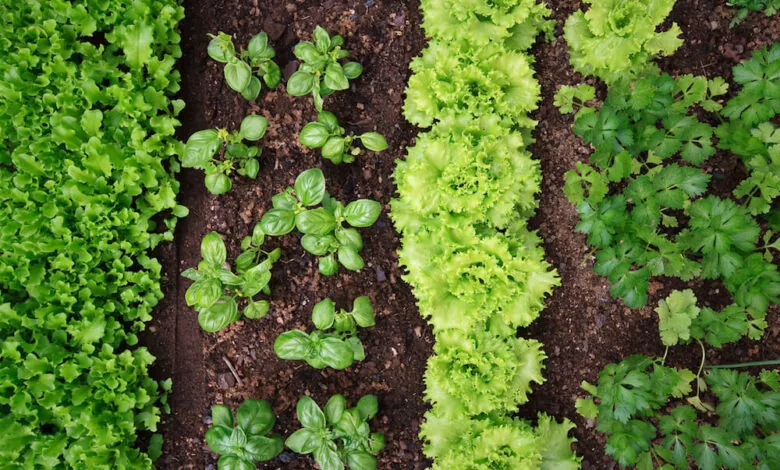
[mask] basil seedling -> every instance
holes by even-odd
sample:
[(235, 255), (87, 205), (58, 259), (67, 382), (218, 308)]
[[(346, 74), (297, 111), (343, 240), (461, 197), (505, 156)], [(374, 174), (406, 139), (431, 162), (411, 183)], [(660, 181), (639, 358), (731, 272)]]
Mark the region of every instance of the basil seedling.
[(335, 164), (346, 163), (352, 163), (362, 150), (353, 146), (353, 142), (359, 139), (366, 149), (377, 152), (385, 150), (388, 146), (387, 142), (383, 136), (376, 132), (367, 132), (359, 136), (346, 136), (344, 128), (340, 126), (336, 117), (333, 113), (326, 111), (319, 111), (316, 122), (308, 123), (300, 132), (299, 139), (302, 145), (312, 149), (321, 148), (322, 156)]
[[(301, 244), (305, 250), (319, 257), (319, 272), (324, 275), (332, 275), (337, 272), (339, 263), (349, 270), (356, 271), (363, 268), (365, 262), (359, 253), (363, 247), (363, 241), (360, 233), (353, 227), (369, 227), (375, 223), (381, 212), (381, 206), (377, 201), (361, 199), (345, 205), (326, 194), (324, 175), (320, 169), (311, 169), (303, 172), (296, 179), (294, 188), (290, 187), (272, 198), (273, 208), (264, 214), (260, 222), (261, 227), (266, 234), (274, 236), (286, 235), (296, 228), (303, 234)], [(352, 227), (345, 227), (346, 223)]]
[(293, 52), (302, 63), (294, 74), (287, 80), (287, 92), (293, 96), (302, 96), (311, 93), (313, 96), (315, 107), (318, 111), (322, 111), (323, 103), (323, 97), (330, 95), (335, 91), (349, 89), (349, 80), (357, 78), (362, 72), (362, 67), (359, 63), (353, 61), (342, 64), (338, 61), (349, 57), (349, 53), (341, 48), (344, 41), (342, 37), (338, 35), (331, 38), (326, 30), (317, 25), (313, 34), (314, 43), (306, 41), (302, 41), (296, 45)]
[(255, 468), (255, 462), (271, 460), (282, 452), (284, 445), (282, 438), (275, 434), (269, 434), (276, 422), (276, 418), (269, 404), (265, 400), (247, 399), (239, 407), (234, 420), (233, 412), (225, 405), (213, 405), (212, 410), (212, 426), (206, 431), (206, 441), (210, 449), (221, 456), (218, 461), (218, 469), (223, 470), (243, 470)]
[(274, 344), (274, 350), (279, 358), (290, 360), (304, 360), (311, 366), (318, 369), (329, 367), (340, 371), (350, 366), (356, 361), (361, 361), (366, 358), (363, 344), (357, 336), (357, 326), (370, 327), (375, 325), (375, 319), (371, 302), (367, 296), (362, 296), (355, 299), (352, 311), (340, 310), (336, 311), (335, 304), (331, 299), (325, 299), (314, 305), (311, 319), (317, 328), (311, 335), (297, 329), (280, 334)]
[(323, 411), (311, 397), (304, 396), (297, 402), (296, 410), (298, 418), (303, 427), (292, 434), (285, 442), (286, 446), (298, 454), (312, 454), (321, 470), (344, 470), (346, 464), (350, 470), (375, 470), (377, 466), (376, 456), (385, 446), (384, 434), (371, 432), (368, 422), (378, 413), (378, 399), (373, 395), (365, 395), (360, 399), (355, 407), (347, 409), (345, 396), (335, 394), (327, 403)]
[(215, 332), (222, 329), (241, 318), (237, 299), (248, 298), (248, 303), (243, 312), (244, 316), (251, 319), (262, 318), (269, 310), (270, 305), (267, 300), (252, 300), (261, 292), (270, 296), (269, 282), (271, 278), (271, 268), (281, 255), (278, 248), (270, 252), (265, 252), (260, 248), (265, 236), (258, 224), (245, 246), (244, 251), (236, 260), (236, 274), (223, 266), (226, 262), (226, 247), (220, 235), (213, 231), (203, 238), (201, 245), (202, 260), (196, 269), (187, 269), (181, 275), (195, 282), (186, 290), (185, 297), (188, 306), (192, 306), (198, 313), (198, 321), (202, 329), (208, 332)]
[(217, 35), (209, 35), (212, 39), (208, 46), (208, 54), (212, 59), (226, 64), (224, 68), (224, 77), (230, 88), (242, 94), (244, 98), (251, 101), (256, 99), (262, 88), (261, 78), (269, 88), (274, 88), (281, 82), (281, 72), (279, 66), (271, 60), (275, 57), (275, 51), (269, 44), (267, 34), (262, 32), (254, 36), (250, 41), (246, 50), (237, 55), (231, 36), (220, 31)]
[[(237, 174), (255, 179), (259, 171), (259, 162), (257, 158), (261, 155), (262, 151), (259, 147), (245, 145), (243, 141), (259, 141), (265, 134), (269, 123), (265, 117), (257, 115), (250, 115), (243, 118), (239, 131), (229, 132), (225, 129), (208, 129), (195, 132), (186, 142), (182, 159), (182, 166), (186, 168), (195, 168), (206, 171), (205, 184), (210, 193), (217, 195), (225, 193), (231, 189), (232, 185), (229, 175), (237, 165)], [(222, 157), (221, 161), (218, 156)]]

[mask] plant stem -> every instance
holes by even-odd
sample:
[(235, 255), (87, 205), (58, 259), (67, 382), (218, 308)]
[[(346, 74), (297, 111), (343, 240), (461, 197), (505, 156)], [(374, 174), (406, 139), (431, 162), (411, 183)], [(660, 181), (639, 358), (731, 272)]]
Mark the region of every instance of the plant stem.
[(780, 365), (780, 358), (775, 360), (760, 361), (741, 363), (736, 364), (716, 365), (709, 365), (705, 368), (712, 369), (728, 369), (733, 368), (752, 367), (765, 366), (776, 365)]

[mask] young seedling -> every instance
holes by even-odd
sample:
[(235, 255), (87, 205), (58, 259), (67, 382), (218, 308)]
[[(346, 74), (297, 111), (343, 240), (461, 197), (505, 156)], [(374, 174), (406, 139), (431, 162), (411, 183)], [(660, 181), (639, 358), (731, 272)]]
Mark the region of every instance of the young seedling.
[(210, 193), (217, 195), (225, 193), (231, 189), (232, 183), (229, 176), (236, 166), (239, 175), (246, 176), (252, 179), (256, 178), (259, 170), (259, 162), (257, 158), (261, 153), (261, 149), (256, 146), (247, 146), (243, 141), (258, 141), (264, 136), (269, 123), (265, 117), (256, 115), (250, 115), (243, 118), (239, 131), (229, 132), (225, 129), (209, 129), (198, 131), (191, 135), (186, 143), (182, 160), (182, 167), (202, 169), (206, 172), (205, 184)]
[(362, 343), (356, 335), (357, 327), (370, 327), (376, 325), (372, 305), (368, 297), (362, 296), (354, 299), (352, 312), (341, 309), (336, 311), (335, 304), (331, 299), (325, 299), (315, 304), (312, 314), (312, 321), (318, 329), (310, 334), (297, 330), (288, 331), (280, 335), (274, 343), (274, 350), (279, 358), (289, 360), (304, 360), (311, 366), (318, 369), (329, 367), (340, 371), (365, 358), (365, 351)]
[[(261, 251), (264, 235), (260, 227), (256, 226), (252, 236), (246, 245), (245, 251), (238, 257), (236, 273), (225, 267), (226, 259), (226, 246), (218, 233), (212, 232), (205, 236), (201, 244), (202, 261), (198, 265), (197, 270), (191, 268), (184, 271), (181, 275), (195, 282), (186, 290), (185, 301), (198, 312), (198, 322), (206, 332), (215, 332), (242, 318), (238, 306), (238, 299), (247, 299), (248, 303), (243, 312), (244, 316), (251, 319), (262, 318), (269, 310), (268, 300), (256, 300), (252, 299), (261, 292), (270, 296), (269, 284), (273, 264), (279, 259), (280, 252), (278, 248), (270, 252)], [(261, 260), (263, 254), (266, 258)]]
[(366, 149), (377, 152), (385, 150), (388, 146), (387, 142), (382, 135), (376, 132), (366, 132), (359, 136), (345, 135), (345, 129), (341, 127), (335, 115), (327, 111), (319, 111), (316, 122), (308, 123), (300, 132), (299, 139), (302, 145), (312, 149), (321, 148), (322, 156), (335, 164), (346, 163), (352, 163), (361, 152), (360, 147), (353, 147), (353, 142), (359, 139)]
[(378, 413), (378, 399), (373, 395), (363, 396), (354, 408), (346, 409), (346, 399), (341, 395), (334, 395), (327, 403), (323, 411), (311, 397), (304, 396), (298, 401), (296, 409), (298, 418), (303, 427), (288, 437), (285, 443), (287, 447), (299, 454), (312, 454), (321, 470), (344, 470), (345, 465), (351, 470), (375, 470), (377, 466), (376, 456), (385, 446), (384, 434), (371, 432), (368, 422)]
[(209, 35), (212, 39), (208, 46), (208, 55), (217, 62), (225, 63), (224, 72), (225, 79), (230, 88), (242, 94), (244, 98), (251, 101), (256, 99), (262, 88), (261, 78), (269, 88), (275, 88), (281, 81), (281, 72), (279, 66), (271, 60), (275, 57), (275, 51), (269, 44), (267, 34), (262, 32), (254, 36), (250, 41), (246, 50), (237, 55), (231, 36), (220, 31), (217, 35)]
[(271, 460), (282, 452), (284, 445), (282, 438), (275, 434), (269, 434), (276, 422), (276, 418), (269, 404), (264, 400), (248, 399), (240, 405), (234, 420), (233, 412), (225, 405), (213, 405), (212, 410), (212, 426), (206, 431), (206, 441), (210, 449), (221, 456), (218, 461), (218, 469), (223, 470), (242, 470), (255, 469), (255, 462)]
[(318, 25), (313, 34), (314, 43), (303, 40), (294, 47), (294, 55), (302, 62), (298, 69), (289, 79), (287, 83), (287, 92), (293, 96), (301, 96), (312, 93), (316, 110), (322, 111), (323, 97), (330, 95), (335, 91), (349, 89), (349, 80), (357, 78), (362, 72), (362, 66), (357, 62), (352, 61), (342, 64), (338, 61), (349, 57), (349, 53), (341, 48), (344, 41), (342, 37), (338, 35), (331, 38), (326, 30)]
[[(275, 236), (285, 235), (296, 228), (303, 234), (301, 244), (305, 250), (319, 257), (319, 272), (324, 275), (332, 275), (337, 272), (339, 263), (349, 270), (356, 271), (363, 268), (365, 262), (359, 254), (363, 246), (362, 237), (354, 227), (369, 227), (375, 223), (381, 211), (381, 206), (377, 201), (363, 199), (357, 200), (346, 205), (332, 198), (326, 193), (324, 175), (320, 169), (311, 169), (303, 172), (296, 179), (294, 188), (290, 187), (272, 198), (273, 208), (263, 215), (260, 224), (265, 234)], [(353, 227), (344, 227), (345, 223)]]

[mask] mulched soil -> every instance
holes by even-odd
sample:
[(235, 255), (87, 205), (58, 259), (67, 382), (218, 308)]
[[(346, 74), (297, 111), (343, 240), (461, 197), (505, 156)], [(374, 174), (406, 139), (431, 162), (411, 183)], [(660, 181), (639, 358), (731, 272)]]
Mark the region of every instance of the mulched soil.
[[(274, 431), (286, 436), (299, 427), (293, 411), (296, 400), (307, 393), (323, 404), (331, 394), (344, 393), (351, 404), (368, 392), (379, 396), (380, 412), (371, 427), (386, 433), (387, 447), (379, 456), (379, 469), (415, 469), (428, 467), (417, 436), (425, 409), (422, 378), (433, 337), (418, 313), (409, 286), (402, 281), (395, 251), (400, 243), (386, 212), (394, 190), (390, 174), (417, 132), (400, 115), (409, 62), (425, 45), (417, 1), (387, 0), (275, 0), (269, 1), (185, 0), (186, 18), (182, 25), (182, 97), (188, 105), (182, 114), (181, 139), (209, 126), (236, 129), (245, 114), (262, 114), (270, 120), (257, 180), (235, 177), (232, 191), (216, 198), (205, 191), (202, 172), (189, 170), (182, 172), (181, 200), (191, 211), (176, 230), (176, 242), (157, 251), (167, 275), (164, 298), (143, 341), (158, 358), (153, 374), (160, 378), (173, 377), (172, 414), (163, 418), (164, 453), (157, 466), (164, 469), (215, 468), (215, 455), (203, 444), (212, 403), (224, 403), (234, 407), (247, 398), (265, 398), (280, 417)], [(593, 273), (584, 237), (573, 230), (578, 216), (561, 191), (564, 173), (589, 155), (589, 149), (571, 132), (572, 117), (559, 115), (551, 99), (558, 86), (582, 81), (569, 67), (565, 43), (562, 38), (534, 49), (543, 95), (533, 152), (542, 162), (544, 178), (540, 209), (534, 223), (544, 238), (549, 260), (563, 278), (540, 319), (522, 335), (543, 340), (548, 357), (545, 384), (537, 388), (530, 402), (520, 413), (531, 418), (540, 410), (576, 421), (577, 452), (585, 457), (583, 469), (617, 468), (603, 453), (604, 439), (573, 410), (581, 380), (595, 381), (602, 366), (633, 353), (662, 354), (653, 308), (631, 310), (610, 298), (607, 281)], [(385, 212), (373, 228), (364, 229), (366, 269), (325, 278), (317, 273), (315, 258), (303, 251), (295, 234), (267, 241), (268, 246), (282, 248), (283, 256), (273, 269), (271, 311), (264, 319), (241, 321), (216, 334), (203, 334), (183, 297), (188, 283), (178, 273), (198, 263), (200, 239), (214, 229), (226, 239), (231, 262), (240, 251), (239, 243), (270, 206), (270, 197), (290, 185), (301, 171), (318, 166), (325, 172), (328, 191), (342, 201), (371, 197), (385, 204)], [(207, 33), (227, 32), (239, 46), (260, 30), (268, 33), (286, 77), (296, 68), (292, 48), (300, 39), (308, 39), (317, 24), (346, 38), (346, 47), (364, 66), (364, 75), (354, 81), (353, 89), (326, 98), (325, 108), (336, 113), (345, 128), (358, 134), (373, 129), (385, 134), (391, 147), (383, 153), (360, 156), (357, 164), (334, 166), (296, 141), (300, 128), (317, 116), (309, 97), (291, 98), (282, 89), (263, 91), (256, 104), (249, 104), (224, 84), (221, 65), (206, 57)], [(680, 0), (671, 17), (683, 28), (686, 43), (673, 58), (662, 60), (662, 68), (669, 73), (693, 73), (730, 78), (730, 68), (759, 47), (780, 39), (780, 21), (753, 14), (737, 28), (728, 29), (729, 14), (724, 1)], [(370, 295), (377, 314), (377, 326), (360, 332), (368, 358), (344, 371), (317, 371), (302, 363), (279, 360), (272, 351), (273, 340), (282, 332), (294, 328), (311, 329), (310, 314), (314, 303), (328, 296), (344, 307), (359, 295)], [(768, 334), (761, 343), (742, 342), (718, 352), (708, 351), (708, 362), (731, 362), (775, 358), (780, 355), (780, 323), (776, 310), (770, 314)], [(722, 287), (713, 283), (693, 283), (700, 300), (717, 307), (729, 301)], [(260, 469), (313, 468), (311, 459), (286, 452)], [(734, 166), (727, 157), (714, 158), (712, 179), (734, 185)], [(570, 13), (582, 6), (578, 0), (549, 0), (560, 28)], [(679, 348), (670, 356), (672, 364), (698, 366), (698, 349)], [(650, 306), (678, 285), (660, 280), (651, 286)]]

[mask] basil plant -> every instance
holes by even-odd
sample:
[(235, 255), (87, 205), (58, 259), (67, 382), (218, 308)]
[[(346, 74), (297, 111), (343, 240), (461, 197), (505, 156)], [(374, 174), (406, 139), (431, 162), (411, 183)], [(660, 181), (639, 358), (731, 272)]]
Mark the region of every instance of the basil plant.
[(328, 367), (338, 370), (346, 369), (356, 361), (361, 361), (366, 358), (363, 344), (357, 336), (357, 326), (370, 327), (376, 325), (371, 301), (366, 295), (354, 299), (352, 311), (342, 309), (336, 310), (335, 303), (329, 299), (325, 299), (315, 304), (312, 314), (312, 320), (317, 329), (309, 334), (299, 330), (293, 330), (282, 333), (274, 343), (274, 350), (279, 358), (289, 360), (303, 360), (316, 369)]
[(373, 395), (362, 396), (355, 407), (347, 409), (345, 396), (335, 395), (325, 404), (324, 412), (311, 397), (304, 396), (299, 400), (296, 407), (297, 417), (303, 427), (288, 437), (285, 443), (288, 448), (299, 454), (311, 454), (321, 470), (344, 470), (346, 465), (350, 470), (375, 470), (377, 466), (376, 456), (385, 446), (384, 434), (371, 432), (368, 422), (378, 413), (378, 399)]
[(275, 56), (275, 52), (269, 43), (267, 34), (262, 32), (254, 36), (249, 42), (246, 50), (237, 55), (231, 36), (220, 31), (217, 35), (208, 35), (212, 38), (207, 49), (209, 57), (216, 61), (226, 64), (224, 68), (224, 75), (226, 82), (230, 88), (242, 94), (244, 98), (251, 101), (256, 99), (261, 91), (263, 82), (270, 88), (274, 88), (281, 82), (281, 71), (278, 65), (272, 60)]
[(202, 259), (196, 269), (187, 269), (181, 275), (194, 281), (184, 294), (187, 305), (193, 307), (198, 313), (198, 322), (202, 329), (208, 332), (216, 332), (239, 320), (242, 316), (238, 306), (238, 299), (248, 299), (243, 311), (243, 316), (250, 319), (262, 318), (269, 311), (270, 305), (267, 300), (254, 300), (255, 296), (261, 293), (270, 295), (269, 282), (271, 278), (271, 268), (281, 255), (278, 248), (270, 252), (265, 252), (261, 248), (265, 235), (258, 225), (245, 245), (244, 251), (236, 260), (236, 274), (226, 266), (226, 247), (220, 235), (213, 231), (204, 237), (201, 244)]
[(294, 49), (294, 54), (301, 62), (298, 70), (289, 77), (287, 84), (287, 92), (293, 96), (313, 95), (315, 107), (319, 112), (323, 110), (323, 97), (330, 95), (335, 91), (349, 89), (349, 80), (357, 78), (362, 72), (362, 66), (357, 62), (353, 61), (341, 64), (340, 60), (348, 58), (349, 53), (341, 48), (344, 42), (343, 38), (338, 35), (331, 38), (327, 31), (318, 25), (313, 32), (313, 42), (303, 41), (297, 44)]
[(234, 420), (233, 412), (225, 405), (213, 405), (212, 410), (212, 426), (206, 431), (206, 442), (212, 451), (221, 455), (218, 461), (218, 470), (255, 470), (255, 462), (271, 460), (282, 452), (284, 445), (282, 438), (275, 434), (269, 434), (276, 422), (276, 418), (269, 404), (265, 400), (247, 399), (239, 407)]
[(182, 166), (186, 168), (196, 168), (206, 171), (205, 184), (210, 193), (217, 195), (225, 193), (231, 189), (232, 185), (229, 175), (236, 168), (239, 175), (246, 176), (252, 179), (256, 178), (259, 171), (259, 162), (257, 158), (261, 153), (261, 149), (256, 146), (248, 146), (242, 141), (259, 141), (265, 134), (269, 123), (265, 117), (257, 115), (249, 115), (243, 119), (239, 130), (230, 133), (225, 129), (208, 129), (195, 132), (186, 142), (182, 159)]
[(358, 139), (366, 149), (377, 152), (385, 150), (388, 146), (386, 139), (380, 134), (376, 132), (366, 132), (359, 136), (345, 135), (345, 129), (341, 127), (335, 115), (327, 111), (319, 111), (316, 122), (311, 122), (304, 126), (299, 135), (299, 140), (302, 145), (313, 149), (320, 148), (323, 157), (336, 164), (354, 162), (356, 157), (361, 153), (361, 149), (352, 145)]
[(360, 234), (354, 227), (369, 227), (375, 223), (381, 212), (381, 205), (376, 201), (364, 199), (357, 200), (345, 205), (326, 194), (324, 175), (320, 169), (311, 169), (303, 172), (296, 178), (295, 184), (272, 198), (273, 208), (264, 214), (260, 222), (262, 229), (267, 235), (278, 236), (288, 234), (295, 228), (302, 233), (301, 244), (306, 251), (319, 257), (319, 272), (324, 275), (332, 275), (337, 272), (339, 263), (349, 270), (358, 271), (364, 267), (364, 261), (359, 253), (363, 247), (363, 241)]

